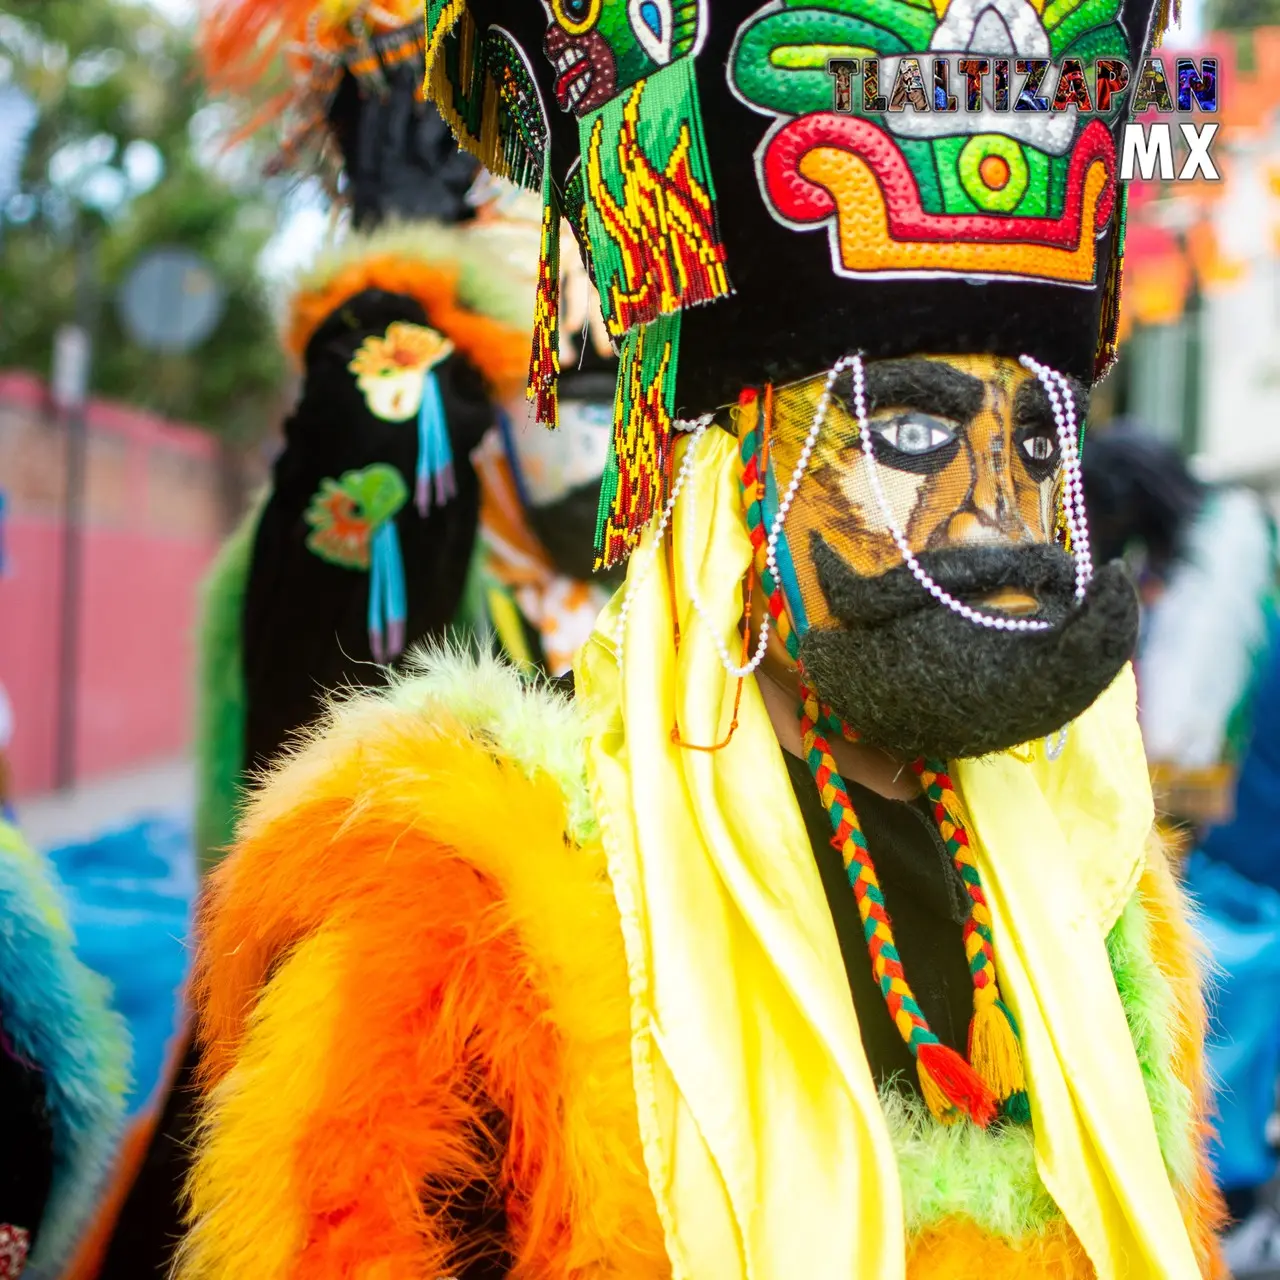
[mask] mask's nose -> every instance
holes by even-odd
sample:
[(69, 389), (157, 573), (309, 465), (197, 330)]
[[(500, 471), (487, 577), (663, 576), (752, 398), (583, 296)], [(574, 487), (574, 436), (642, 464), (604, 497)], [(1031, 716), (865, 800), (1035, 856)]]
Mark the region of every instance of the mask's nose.
[(996, 545), (1025, 544), (1034, 540), (1021, 518), (1011, 477), (1001, 462), (984, 459), (978, 463), (978, 473), (968, 502), (950, 518), (947, 528), (948, 539), (954, 545)]

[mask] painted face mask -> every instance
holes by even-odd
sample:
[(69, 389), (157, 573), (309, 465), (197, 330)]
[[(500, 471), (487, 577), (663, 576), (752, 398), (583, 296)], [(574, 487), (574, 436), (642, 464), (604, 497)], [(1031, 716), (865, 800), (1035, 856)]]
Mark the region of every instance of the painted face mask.
[[(1078, 601), (1076, 565), (1058, 541), (1063, 465), (1053, 407), (1039, 379), (1014, 360), (971, 356), (878, 362), (865, 366), (866, 425), (874, 445), (868, 458), (847, 375), (835, 382), (830, 406), (785, 523), (777, 554), (786, 605), (799, 640), (799, 660), (825, 700), (870, 742), (896, 752), (950, 757), (982, 755), (1048, 734), (1091, 704), (1131, 655), (1138, 614), (1132, 587), (1118, 565), (1100, 570)], [(827, 377), (780, 389), (774, 394), (769, 443), (768, 522), (808, 439)], [(905, 559), (898, 535), (926, 578), (961, 605), (999, 619), (1025, 619), (1039, 629), (1014, 631), (983, 625), (938, 601)]]

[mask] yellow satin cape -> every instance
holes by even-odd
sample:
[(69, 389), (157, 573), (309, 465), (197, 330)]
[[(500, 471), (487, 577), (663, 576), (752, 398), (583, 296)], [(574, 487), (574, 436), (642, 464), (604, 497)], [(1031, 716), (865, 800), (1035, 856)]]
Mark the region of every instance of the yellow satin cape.
[[(681, 631), (675, 646), (670, 578), (648, 535), (630, 563), (631, 600), (619, 663), (615, 642), (621, 592), (577, 660), (577, 689), (592, 719), (586, 762), (623, 927), (630, 975), (633, 1065), (645, 1157), (676, 1280), (901, 1280), (906, 1270), (903, 1213), (894, 1155), (864, 1052), (830, 913), (780, 749), (754, 680), (745, 682), (737, 730), (727, 748), (709, 754), (673, 743), (719, 743), (727, 731), (735, 688), (690, 600), (691, 582), (731, 653), (740, 646), (741, 584), (752, 554), (739, 498), (737, 444), (727, 433), (708, 431), (673, 519), (674, 600)], [(1160, 1153), (1136, 1057), (1108, 962), (1104, 939), (1140, 874), (1153, 805), (1136, 722), (1134, 679), (1128, 671), (1072, 726), (1065, 753), (1051, 763), (1039, 748), (957, 766), (956, 779), (967, 806), (993, 916), (1001, 982), (1022, 1028), (1040, 1173), (1103, 1280), (1148, 1276), (1192, 1280), (1199, 1274)]]

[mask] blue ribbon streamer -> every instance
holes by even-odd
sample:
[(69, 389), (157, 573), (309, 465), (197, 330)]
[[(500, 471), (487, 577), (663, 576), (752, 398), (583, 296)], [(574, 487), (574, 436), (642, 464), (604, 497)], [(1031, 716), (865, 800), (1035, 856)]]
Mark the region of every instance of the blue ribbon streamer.
[(368, 620), (370, 646), (375, 662), (384, 663), (394, 660), (404, 648), (407, 611), (405, 578), (402, 555), (395, 520), (391, 517), (373, 533), (371, 544), (371, 563)]
[(416, 505), (420, 515), (425, 516), (431, 511), (433, 494), (435, 505), (442, 506), (457, 493), (452, 451), (442, 399), (434, 370), (425, 372), (423, 392), (418, 421), (419, 445), (416, 479)]

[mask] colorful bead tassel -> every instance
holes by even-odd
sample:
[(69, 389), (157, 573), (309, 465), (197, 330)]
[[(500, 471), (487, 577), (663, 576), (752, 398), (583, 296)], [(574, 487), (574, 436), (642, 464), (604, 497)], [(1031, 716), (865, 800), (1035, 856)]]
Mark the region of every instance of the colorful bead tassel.
[(595, 278), (606, 325), (615, 337), (689, 306), (711, 302), (732, 292), (716, 214), (715, 193), (702, 123), (693, 57), (677, 59), (579, 120), (579, 137), (585, 176), (584, 199)]
[(368, 615), (368, 629), (371, 653), (377, 663), (393, 661), (403, 650), (406, 631), (406, 591), (403, 561), (395, 519), (389, 519), (373, 533), (371, 544), (371, 564)]
[(431, 368), (425, 372), (422, 398), (418, 419), (419, 445), (416, 478), (416, 506), (422, 516), (428, 515), (432, 508), (432, 493), (436, 506), (442, 506), (457, 493), (453, 456), (443, 404), (436, 375)]
[(536, 421), (548, 427), (558, 426), (559, 330), (560, 272), (560, 217), (549, 175), (549, 157), (544, 163), (542, 226), (533, 325), (533, 338), (526, 395), (533, 404)]
[(624, 338), (615, 399), (614, 438), (601, 489), (596, 545), (596, 568), (609, 568), (626, 558), (637, 544), (646, 525), (665, 502), (669, 478), (674, 410), (674, 395), (681, 319), (678, 313), (635, 329)]

